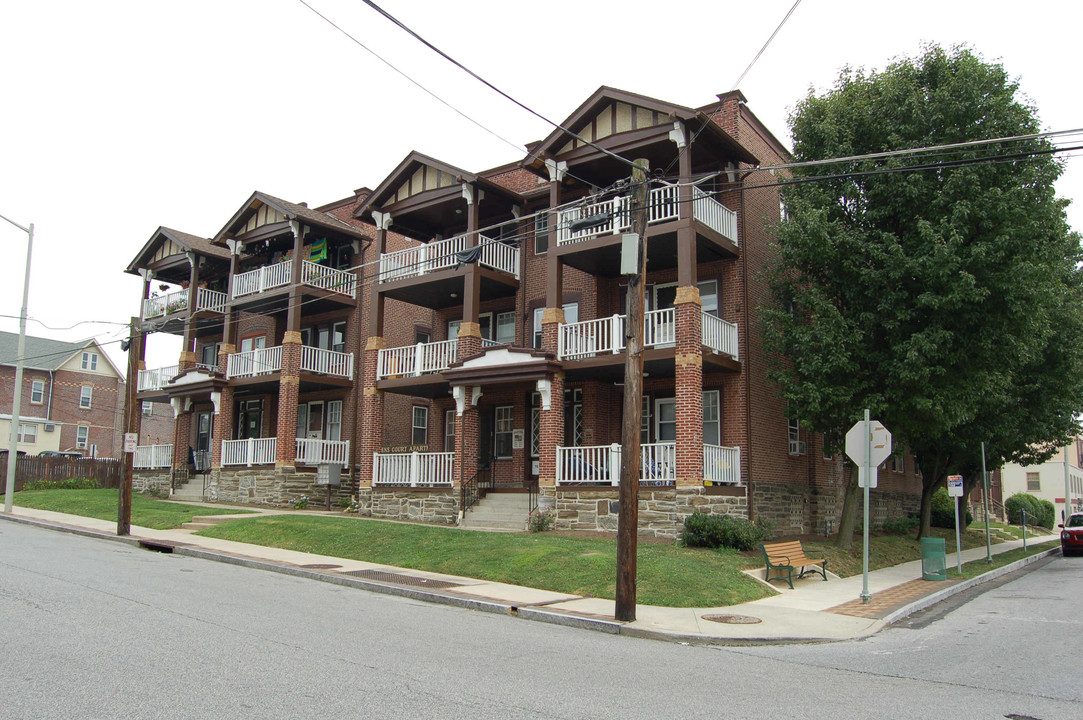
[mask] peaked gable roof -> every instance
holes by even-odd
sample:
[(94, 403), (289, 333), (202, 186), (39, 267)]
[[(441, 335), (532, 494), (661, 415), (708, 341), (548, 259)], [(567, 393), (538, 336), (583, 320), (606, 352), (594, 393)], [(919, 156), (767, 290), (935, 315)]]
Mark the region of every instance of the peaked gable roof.
[[(95, 349), (121, 379), (125, 376), (116, 366), (94, 338), (72, 342), (37, 337), (26, 335), (24, 345), (24, 367), (54, 371), (63, 365), (75, 355), (88, 349)], [(14, 366), (18, 358), (18, 333), (0, 332), (0, 365)]]
[(338, 232), (362, 239), (369, 237), (362, 229), (349, 224), (330, 214), (278, 198), (256, 190), (219, 232), (213, 237), (212, 242), (221, 245), (227, 236), (239, 234), (236, 229), (244, 226), (248, 219), (263, 206), (267, 206), (279, 214), (286, 220), (295, 220), (304, 224)]
[(416, 151), (411, 151), (399, 164), (377, 187), (354, 213), (354, 217), (362, 217), (367, 213), (389, 204), (427, 191), (453, 187), (461, 183), (474, 183), (493, 193), (505, 196), (514, 201), (521, 200), (517, 194), (477, 174), (466, 171)]
[(229, 257), (228, 251), (222, 247), (214, 244), (208, 239), (160, 225), (126, 269), (127, 273), (138, 274), (139, 269), (145, 267), (158, 258), (178, 254), (176, 250), (183, 252), (191, 251), (196, 254), (228, 261)]
[[(758, 165), (758, 160), (755, 156), (699, 110), (602, 85), (560, 124), (564, 129), (556, 128), (543, 140), (528, 147), (530, 154), (525, 163), (534, 163), (540, 157), (553, 157), (585, 144), (572, 136), (567, 131), (583, 136), (592, 142), (597, 142), (606, 137), (641, 128), (669, 125), (675, 120), (687, 122), (700, 121), (704, 130), (717, 136), (739, 160)], [(596, 125), (591, 132), (582, 132), (592, 124)]]

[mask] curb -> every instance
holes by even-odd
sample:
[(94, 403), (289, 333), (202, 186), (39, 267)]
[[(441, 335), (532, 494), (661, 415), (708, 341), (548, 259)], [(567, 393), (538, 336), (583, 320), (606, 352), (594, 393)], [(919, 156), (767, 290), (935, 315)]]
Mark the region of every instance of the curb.
[(1058, 546), (1039, 553), (1023, 558), (970, 579), (935, 592), (919, 599), (889, 614), (883, 618), (885, 626), (893, 625), (911, 615), (926, 609), (953, 596), (1016, 571), (1045, 558), (1062, 551)]

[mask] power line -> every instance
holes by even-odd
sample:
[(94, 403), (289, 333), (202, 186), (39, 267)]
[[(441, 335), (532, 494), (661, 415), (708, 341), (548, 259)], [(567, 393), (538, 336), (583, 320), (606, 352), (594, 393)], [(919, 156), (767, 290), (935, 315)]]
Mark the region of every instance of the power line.
[(736, 90), (741, 82), (761, 56), (782, 28), (801, 2), (801, 0), (796, 0), (793, 5), (771, 35), (732, 86), (730, 91)]
[(603, 148), (591, 141), (587, 140), (569, 129), (553, 121), (521, 102), (465, 66), (431, 43), (379, 6), (372, 0), (361, 0), (367, 5), (437, 54), (509, 101), (552, 126), (573, 137), (577, 140), (635, 169), (635, 165), (632, 161)]

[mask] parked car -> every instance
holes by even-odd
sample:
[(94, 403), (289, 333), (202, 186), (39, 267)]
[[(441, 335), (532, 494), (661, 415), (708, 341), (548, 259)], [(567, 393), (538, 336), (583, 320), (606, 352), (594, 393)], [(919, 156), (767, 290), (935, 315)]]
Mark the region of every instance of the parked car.
[(77, 459), (82, 459), (84, 454), (74, 451), (60, 451), (44, 450), (39, 453), (39, 457), (59, 457)]
[(1073, 513), (1067, 519), (1066, 523), (1060, 524), (1062, 553), (1065, 556), (1073, 555), (1079, 552), (1083, 551), (1083, 513)]

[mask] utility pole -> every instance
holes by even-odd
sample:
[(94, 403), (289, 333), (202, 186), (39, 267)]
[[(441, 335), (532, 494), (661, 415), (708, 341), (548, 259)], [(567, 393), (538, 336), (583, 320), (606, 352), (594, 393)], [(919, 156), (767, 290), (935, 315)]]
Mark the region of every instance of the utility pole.
[(5, 217), (0, 216), (4, 220), (24, 231), (28, 234), (28, 240), (21, 310), (19, 318), (19, 330), (16, 354), (16, 368), (10, 429), (5, 491), (4, 512), (9, 514), (13, 513), (13, 500), (18, 454), (17, 448), (23, 386), (23, 375), (28, 298), (31, 264), (31, 257), (34, 233), (34, 224), (24, 227)]
[[(134, 317), (131, 319), (128, 349), (128, 359), (126, 375), (125, 410), (125, 433), (138, 433), (139, 429), (136, 425), (141, 418), (133, 411), (137, 378), (136, 357), (142, 355), (142, 331), (139, 327), (139, 319)], [(124, 452), (125, 467), (120, 483), (118, 505), (117, 536), (129, 536), (131, 529), (132, 481), (133, 477), (134, 452)]]
[(636, 618), (636, 588), (638, 525), (638, 495), (640, 474), (643, 360), (645, 293), (647, 208), (649, 195), (647, 176), (649, 165), (647, 159), (636, 159), (632, 177), (632, 199), (630, 208), (633, 233), (637, 235), (636, 273), (628, 276), (626, 338), (626, 358), (625, 362), (617, 550), (616, 602), (615, 620), (633, 622)]

